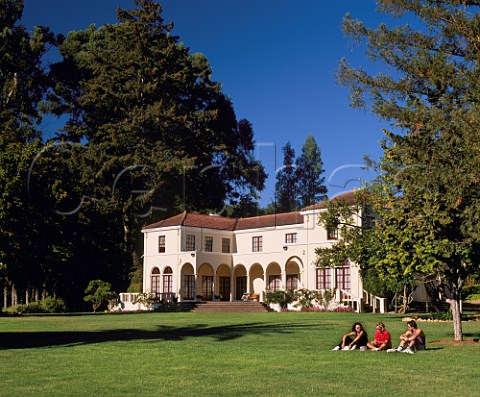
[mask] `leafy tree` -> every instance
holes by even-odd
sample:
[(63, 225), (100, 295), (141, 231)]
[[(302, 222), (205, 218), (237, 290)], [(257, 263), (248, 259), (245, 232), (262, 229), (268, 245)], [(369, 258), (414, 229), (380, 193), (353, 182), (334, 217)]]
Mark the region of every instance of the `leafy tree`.
[(94, 312), (104, 303), (116, 298), (116, 294), (111, 289), (112, 287), (110, 283), (100, 280), (91, 280), (85, 290), (85, 294), (87, 294), (83, 299), (87, 302), (92, 302), (92, 307)]
[(282, 148), (283, 156), (283, 167), (277, 172), (276, 177), (275, 191), (276, 201), (276, 209), (278, 213), (295, 211), (298, 207), (297, 199), (298, 191), (298, 187), (297, 176), (295, 170), (295, 151), (291, 146), (290, 141)]
[(301, 207), (305, 207), (317, 203), (322, 200), (326, 199), (327, 189), (324, 183), (326, 178), (322, 176), (324, 174), (323, 163), (321, 159), (321, 152), (313, 136), (309, 135), (306, 139), (302, 147), (302, 152), (296, 161), (296, 168), (295, 172), (298, 183), (298, 201)]
[(463, 339), (459, 306), (460, 290), (466, 278), (479, 272), (480, 235), (478, 229), (480, 210), (478, 169), (480, 158), (478, 134), (479, 126), (479, 106), (477, 98), (480, 92), (479, 73), (480, 48), (478, 44), (478, 1), (380, 0), (378, 9), (396, 16), (409, 16), (416, 19), (416, 26), (424, 26), (415, 30), (411, 25), (403, 24), (390, 28), (383, 24), (376, 29), (367, 28), (362, 22), (347, 16), (343, 25), (345, 32), (359, 42), (365, 41), (371, 58), (388, 66), (392, 73), (371, 75), (362, 69), (353, 67), (343, 61), (339, 70), (339, 79), (351, 89), (353, 106), (370, 106), (373, 112), (393, 124), (392, 130), (386, 131), (383, 146), (385, 155), (380, 165), (382, 173), (378, 198), (382, 205), (379, 227), (380, 241), (386, 244), (386, 249), (392, 248), (378, 265), (386, 278), (423, 276), (445, 286), (453, 317), (455, 341)]

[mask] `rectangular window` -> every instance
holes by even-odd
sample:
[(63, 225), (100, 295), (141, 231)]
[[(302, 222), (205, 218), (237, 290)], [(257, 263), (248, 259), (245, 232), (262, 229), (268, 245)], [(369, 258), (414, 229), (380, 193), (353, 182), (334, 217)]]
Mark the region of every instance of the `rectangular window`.
[(338, 240), (338, 229), (335, 229), (331, 230), (327, 230), (327, 239), (330, 240)]
[(209, 236), (205, 236), (204, 245), (204, 251), (207, 252), (212, 252), (213, 250), (213, 237)]
[(166, 293), (171, 293), (172, 291), (172, 275), (170, 274), (167, 274), (163, 275), (163, 292)]
[(195, 276), (193, 275), (185, 275), (183, 278), (183, 286), (182, 290), (183, 294), (183, 299), (186, 300), (192, 300), (194, 299), (195, 289)]
[(287, 290), (297, 290), (298, 288), (298, 274), (289, 274), (287, 275), (286, 284), (287, 284), (286, 287)]
[(330, 268), (317, 268), (316, 271), (316, 289), (321, 290), (326, 290), (331, 289), (333, 288), (332, 281), (332, 269)]
[(257, 237), (252, 237), (252, 252), (261, 252), (263, 249), (263, 245), (262, 236), (255, 236)]
[(336, 286), (338, 289), (350, 292), (351, 288), (351, 274), (350, 270), (351, 270), (347, 262), (344, 262), (342, 267), (336, 268)]
[(289, 233), (285, 234), (285, 243), (296, 243), (297, 241), (297, 233)]
[(186, 251), (194, 251), (195, 249), (195, 235), (186, 235)]
[(270, 275), (269, 278), (269, 290), (274, 291), (279, 290), (281, 287), (281, 275)]
[(230, 239), (228, 238), (222, 238), (222, 253), (230, 253)]
[(158, 252), (161, 253), (165, 253), (165, 246), (166, 248), (165, 241), (165, 235), (162, 235), (158, 237)]
[(202, 299), (207, 301), (211, 301), (213, 297), (213, 277), (211, 276), (202, 276)]

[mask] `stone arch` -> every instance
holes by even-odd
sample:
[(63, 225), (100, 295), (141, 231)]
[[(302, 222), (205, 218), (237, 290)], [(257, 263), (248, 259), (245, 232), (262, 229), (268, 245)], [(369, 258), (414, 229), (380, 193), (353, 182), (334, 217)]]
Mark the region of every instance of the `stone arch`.
[(266, 281), (267, 289), (270, 290), (278, 290), (283, 288), (282, 281), (282, 270), (280, 265), (276, 262), (272, 262), (267, 266), (265, 278), (266, 276)]
[(297, 290), (301, 288), (302, 276), (303, 265), (301, 261), (298, 257), (292, 257), (287, 260), (285, 265), (286, 283), (286, 290)]

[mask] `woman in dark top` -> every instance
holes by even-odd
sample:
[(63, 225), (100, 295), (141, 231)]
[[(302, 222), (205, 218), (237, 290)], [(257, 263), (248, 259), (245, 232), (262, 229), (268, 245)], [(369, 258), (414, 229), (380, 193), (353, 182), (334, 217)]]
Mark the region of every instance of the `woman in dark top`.
[(352, 327), (352, 331), (344, 335), (342, 339), (342, 342), (333, 349), (334, 351), (339, 350), (354, 350), (363, 346), (365, 346), (368, 342), (368, 336), (361, 323), (355, 322)]

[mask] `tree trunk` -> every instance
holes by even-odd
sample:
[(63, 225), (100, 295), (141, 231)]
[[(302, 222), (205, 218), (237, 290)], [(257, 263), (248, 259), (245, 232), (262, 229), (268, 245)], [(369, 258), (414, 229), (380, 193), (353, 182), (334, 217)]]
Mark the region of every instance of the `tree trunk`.
[(463, 336), (461, 318), (461, 314), (458, 299), (448, 299), (446, 300), (450, 305), (453, 319), (454, 337), (455, 341), (461, 341), (463, 340)]

